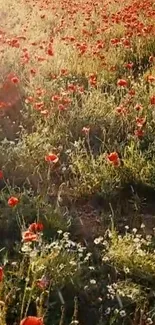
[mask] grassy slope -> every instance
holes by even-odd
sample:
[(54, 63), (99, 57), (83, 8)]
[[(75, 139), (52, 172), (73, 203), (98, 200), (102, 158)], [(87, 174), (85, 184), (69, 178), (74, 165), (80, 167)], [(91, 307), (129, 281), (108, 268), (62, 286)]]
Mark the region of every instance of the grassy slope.
[[(15, 223), (17, 211), (7, 207), (7, 200), (13, 194), (21, 200), (17, 210), (23, 226), (35, 220), (42, 220), (46, 224), (49, 237), (59, 228), (65, 229), (72, 223), (74, 237), (88, 240), (96, 233), (102, 232), (109, 222), (109, 211), (124, 224), (124, 215), (130, 213), (126, 221), (131, 227), (140, 225), (145, 219), (141, 214), (145, 210), (149, 212), (149, 201), (153, 202), (155, 186), (154, 138), (155, 134), (155, 88), (155, 79), (154, 5), (152, 1), (89, 1), (85, 3), (73, 1), (19, 1), (13, 2), (9, 0), (5, 3), (0, 0), (1, 13), (0, 42), (1, 73), (0, 78), (0, 140), (0, 165), (5, 177), (0, 180), (1, 192), (1, 235), (3, 242), (8, 244), (7, 235), (9, 234), (13, 241), (20, 235)], [(114, 152), (118, 153), (118, 165), (109, 162), (108, 155)], [(51, 153), (56, 154), (58, 163), (49, 162), (44, 158)], [(117, 84), (121, 78), (128, 83), (123, 88)], [(154, 220), (151, 216), (148, 232), (154, 227)], [(12, 80), (13, 75), (20, 81), (15, 85)], [(13, 225), (16, 230), (11, 234)], [(80, 223), (81, 230), (76, 230)]]

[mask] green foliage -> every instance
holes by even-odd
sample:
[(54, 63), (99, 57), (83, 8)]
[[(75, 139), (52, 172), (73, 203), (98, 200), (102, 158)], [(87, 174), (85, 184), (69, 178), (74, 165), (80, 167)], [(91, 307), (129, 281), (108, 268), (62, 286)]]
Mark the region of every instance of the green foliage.
[(137, 235), (128, 233), (124, 236), (121, 236), (116, 233), (112, 233), (111, 244), (107, 256), (111, 260), (117, 265), (120, 270), (124, 270), (126, 269), (135, 276), (141, 278), (145, 278), (149, 281), (154, 282), (155, 260), (154, 252), (152, 248), (152, 237), (148, 235), (145, 239), (142, 235), (138, 234)]

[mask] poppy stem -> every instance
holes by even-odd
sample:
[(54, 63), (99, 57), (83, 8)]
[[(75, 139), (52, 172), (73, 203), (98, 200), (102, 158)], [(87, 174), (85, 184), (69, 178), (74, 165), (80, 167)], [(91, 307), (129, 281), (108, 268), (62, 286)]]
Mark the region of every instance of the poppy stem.
[(62, 305), (61, 310), (61, 316), (60, 320), (59, 325), (64, 325), (65, 315), (65, 307), (66, 306)]
[(24, 311), (26, 297), (26, 293), (29, 280), (30, 273), (31, 269), (31, 263), (29, 262), (28, 272), (27, 275), (27, 279), (25, 284), (24, 293), (22, 301), (21, 310), (20, 316), (20, 320), (22, 320)]

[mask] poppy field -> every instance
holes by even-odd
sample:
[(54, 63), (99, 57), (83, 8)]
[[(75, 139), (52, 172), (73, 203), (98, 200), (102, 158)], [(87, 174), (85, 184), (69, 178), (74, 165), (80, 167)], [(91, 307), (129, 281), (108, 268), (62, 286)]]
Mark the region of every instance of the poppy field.
[(0, 182), (0, 325), (155, 325), (155, 74), (155, 4), (153, 0), (12, 0), (0, 1)]

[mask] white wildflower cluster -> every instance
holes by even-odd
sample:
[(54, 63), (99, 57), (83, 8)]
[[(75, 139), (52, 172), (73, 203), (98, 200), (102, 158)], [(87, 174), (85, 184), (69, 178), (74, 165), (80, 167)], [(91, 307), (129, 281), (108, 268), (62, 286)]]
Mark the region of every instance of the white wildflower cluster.
[(94, 239), (94, 243), (97, 245), (101, 244), (101, 242), (102, 244), (104, 239), (101, 235), (100, 237)]
[(112, 299), (112, 301), (115, 297), (117, 288), (117, 284), (115, 283), (114, 283), (110, 285), (107, 285), (107, 288), (108, 292), (107, 297), (108, 299)]
[(153, 320), (151, 318), (147, 318), (146, 323), (148, 325), (150, 325), (154, 324)]

